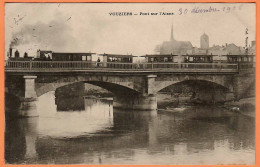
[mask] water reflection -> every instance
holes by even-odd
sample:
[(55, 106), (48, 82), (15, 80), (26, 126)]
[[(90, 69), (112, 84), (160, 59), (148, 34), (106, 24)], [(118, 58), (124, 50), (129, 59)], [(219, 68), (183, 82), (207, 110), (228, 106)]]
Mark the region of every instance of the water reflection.
[(68, 98), (60, 97), (56, 97), (55, 99), (55, 103), (57, 106), (57, 111), (84, 111), (85, 109), (85, 105), (83, 97), (79, 97), (75, 96), (77, 97), (66, 97)]
[[(56, 109), (59, 106), (54, 104), (54, 100), (49, 100), (51, 99), (55, 99), (51, 93), (52, 98), (48, 96), (44, 96), (38, 101), (39, 109), (39, 133), (40, 137), (63, 138), (70, 138), (89, 135), (96, 133), (99, 131), (103, 131), (112, 126), (113, 126), (113, 109), (111, 104), (110, 107), (105, 103), (101, 101), (97, 101), (94, 99), (84, 99), (82, 97), (74, 98), (70, 97), (68, 103), (74, 104), (83, 99), (85, 108), (84, 112), (80, 110), (69, 112), (67, 111), (73, 111), (70, 108), (63, 111)], [(48, 102), (48, 105), (45, 104), (45, 101)], [(66, 104), (66, 106), (75, 106)]]
[[(17, 119), (13, 119), (7, 120), (5, 136), (6, 142), (5, 154), (7, 163), (17, 164), (21, 163), (52, 164), (232, 164), (254, 164), (254, 120), (239, 114), (227, 112), (213, 107), (202, 107), (190, 108), (186, 111), (182, 113), (159, 112), (155, 111), (150, 112), (136, 111), (124, 111), (112, 108), (112, 101), (107, 100), (89, 99), (78, 99), (84, 101), (84, 110), (71, 111), (72, 109), (57, 112), (58, 105), (55, 105), (55, 97), (53, 92), (40, 97), (37, 106), (39, 113), (39, 118)], [(71, 98), (65, 102), (77, 103), (77, 98)], [(66, 106), (74, 106), (71, 104), (66, 104)]]
[(5, 141), (5, 149), (6, 161), (9, 163), (22, 163), (30, 161), (32, 159), (37, 160), (36, 142), (38, 135), (38, 119), (39, 118), (35, 117), (34, 118), (20, 119), (7, 119), (8, 123), (6, 124)]

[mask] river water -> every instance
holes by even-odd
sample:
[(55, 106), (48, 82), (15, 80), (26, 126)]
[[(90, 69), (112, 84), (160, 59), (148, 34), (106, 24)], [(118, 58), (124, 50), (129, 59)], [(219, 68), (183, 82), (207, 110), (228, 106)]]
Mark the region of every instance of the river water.
[(6, 118), (5, 141), (5, 155), (6, 163), (11, 164), (159, 164), (161, 165), (168, 164), (255, 164), (254, 119), (237, 113), (232, 113), (216, 107), (204, 106), (189, 107), (184, 111), (177, 113), (166, 111), (125, 111), (113, 108), (113, 101), (104, 99), (92, 99), (79, 97), (55, 98), (55, 92), (49, 92), (39, 98), (36, 105), (39, 113), (39, 117), (14, 119)]

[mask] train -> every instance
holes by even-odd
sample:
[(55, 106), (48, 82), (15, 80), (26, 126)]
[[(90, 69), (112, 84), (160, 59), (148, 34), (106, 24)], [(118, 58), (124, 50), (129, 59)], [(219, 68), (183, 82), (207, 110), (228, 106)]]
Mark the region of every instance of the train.
[[(246, 55), (248, 54), (240, 55), (225, 55), (191, 54), (193, 55), (188, 54), (184, 55), (168, 54), (147, 54), (139, 57), (143, 58), (142, 64), (143, 63), (199, 63), (239, 63), (237, 64), (246, 63), (255, 63), (255, 55)], [(95, 62), (97, 61), (93, 61), (93, 55), (96, 55), (96, 53), (78, 53), (72, 52), (74, 53), (62, 52), (56, 52), (45, 50), (37, 50), (36, 57), (29, 57), (27, 53), (25, 52), (22, 58), (18, 50), (14, 53), (14, 58), (12, 55), (12, 51), (10, 50), (9, 60), (16, 61), (78, 61)], [(103, 53), (105, 54), (98, 54), (98, 58), (97, 63), (101, 61), (99, 57), (102, 57), (102, 62), (108, 68), (110, 64), (122, 63), (126, 64), (135, 62), (134, 59), (138, 57), (131, 54), (125, 54), (127, 55), (119, 54), (109, 54)]]

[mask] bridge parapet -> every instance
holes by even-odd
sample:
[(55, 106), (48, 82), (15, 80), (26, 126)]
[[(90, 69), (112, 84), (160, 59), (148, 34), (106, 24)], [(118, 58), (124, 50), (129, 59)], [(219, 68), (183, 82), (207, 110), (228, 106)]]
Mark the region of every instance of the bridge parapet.
[(169, 63), (165, 62), (159, 63), (128, 63), (108, 62), (102, 63), (98, 62), (78, 61), (14, 61), (6, 60), (5, 63), (5, 71), (10, 72), (14, 72), (23, 71), (27, 72), (32, 71), (46, 72), (61, 71), (111, 71), (115, 70), (120, 71), (146, 71), (167, 72), (238, 72), (238, 64), (218, 63)]

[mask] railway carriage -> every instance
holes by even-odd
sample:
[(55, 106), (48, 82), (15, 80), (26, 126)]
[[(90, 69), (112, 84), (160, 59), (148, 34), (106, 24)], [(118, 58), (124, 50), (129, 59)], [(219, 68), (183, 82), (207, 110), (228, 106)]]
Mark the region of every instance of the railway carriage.
[(187, 63), (213, 63), (213, 56), (215, 55), (183, 55), (184, 59), (184, 62)]
[(254, 55), (226, 55), (227, 57), (227, 62), (230, 63), (236, 63), (238, 64), (238, 68), (240, 69), (244, 69), (255, 68), (256, 56)]
[(100, 54), (100, 56), (103, 56), (103, 63), (101, 63), (103, 67), (110, 68), (135, 68), (133, 64), (134, 57), (138, 57), (136, 56), (131, 55), (115, 54), (109, 54), (103, 53), (105, 54)]
[(92, 54), (95, 54), (93, 53), (65, 53), (53, 52), (52, 55), (52, 61), (87, 61), (91, 62), (92, 60)]
[(176, 61), (175, 57), (179, 55), (167, 54), (153, 54), (149, 55), (145, 55), (140, 57), (145, 57), (145, 62), (150, 63), (159, 63), (166, 62), (171, 63), (176, 62)]
[(142, 67), (145, 68), (172, 68), (176, 66), (177, 68), (178, 64), (173, 64), (178, 62), (178, 55), (168, 54), (147, 54), (143, 56), (140, 56), (145, 58), (145, 60), (146, 64), (141, 65), (146, 67)]

